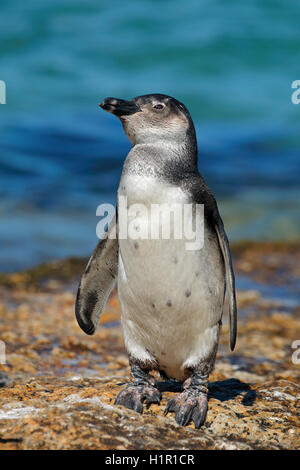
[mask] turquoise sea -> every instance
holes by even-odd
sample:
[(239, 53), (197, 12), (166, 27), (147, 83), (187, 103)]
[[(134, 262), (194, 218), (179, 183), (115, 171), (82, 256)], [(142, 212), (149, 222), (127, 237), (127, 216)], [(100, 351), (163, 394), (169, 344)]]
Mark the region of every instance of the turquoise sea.
[(292, 82), (300, 78), (300, 2), (289, 0), (284, 1), (256, 0), (241, 2), (230, 0), (160, 0), (103, 1), (99, 0), (2, 0), (0, 10), (0, 79), (6, 82), (6, 104), (0, 104), (0, 271), (13, 271), (55, 258), (88, 255), (96, 244), (97, 206), (103, 202), (114, 202), (123, 161), (130, 146), (117, 119), (100, 110), (97, 105), (106, 96), (128, 98), (141, 94), (156, 92), (169, 94), (184, 102), (190, 110), (196, 124), (199, 148), (199, 169), (216, 195), (230, 240), (294, 240), (299, 238), (300, 214), (300, 105), (291, 104)]

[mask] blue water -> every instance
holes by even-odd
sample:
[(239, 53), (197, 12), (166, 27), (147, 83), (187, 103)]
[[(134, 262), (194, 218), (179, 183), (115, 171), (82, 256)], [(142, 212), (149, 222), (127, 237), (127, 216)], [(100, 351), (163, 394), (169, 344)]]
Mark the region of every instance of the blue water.
[(98, 109), (97, 103), (107, 96), (126, 98), (150, 92), (160, 92), (175, 96), (188, 106), (196, 124), (199, 147), (199, 168), (217, 197), (230, 239), (270, 239), (293, 240), (298, 238), (300, 226), (300, 158), (300, 105), (291, 104), (291, 83), (300, 78), (300, 38), (299, 31), (300, 3), (295, 1), (258, 0), (243, 2), (215, 0), (165, 1), (144, 0), (118, 1), (80, 0), (2, 0), (0, 20), (0, 79), (7, 83), (7, 104), (0, 106), (0, 271), (13, 271), (50, 259), (74, 255), (89, 255), (96, 242), (96, 207), (103, 202), (114, 202), (122, 164), (130, 146), (117, 119)]

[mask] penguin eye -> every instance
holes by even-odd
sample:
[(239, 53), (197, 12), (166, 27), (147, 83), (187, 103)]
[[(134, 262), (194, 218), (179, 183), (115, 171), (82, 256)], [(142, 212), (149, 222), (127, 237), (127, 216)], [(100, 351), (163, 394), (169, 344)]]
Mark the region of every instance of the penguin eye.
[(152, 106), (154, 107), (152, 108), (157, 109), (163, 109), (165, 105), (161, 104), (157, 104)]

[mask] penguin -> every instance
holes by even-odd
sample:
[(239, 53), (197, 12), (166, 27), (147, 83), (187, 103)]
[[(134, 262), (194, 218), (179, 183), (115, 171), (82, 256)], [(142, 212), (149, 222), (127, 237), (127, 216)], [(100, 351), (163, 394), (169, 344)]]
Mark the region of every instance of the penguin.
[[(147, 407), (154, 403), (160, 404), (161, 399), (159, 384), (152, 371), (158, 371), (163, 379), (179, 382), (181, 391), (170, 398), (164, 413), (174, 412), (176, 422), (184, 427), (192, 421), (197, 429), (205, 422), (208, 404), (208, 380), (215, 363), (218, 345), (226, 291), (228, 296), (230, 333), (230, 349), (234, 350), (237, 332), (237, 314), (234, 273), (228, 240), (215, 198), (198, 170), (196, 133), (191, 116), (184, 104), (171, 96), (160, 94), (149, 94), (126, 100), (107, 97), (99, 105), (102, 109), (118, 117), (132, 145), (124, 164), (118, 191), (117, 220), (112, 222), (103, 238), (99, 241), (83, 275), (78, 290), (76, 304), (76, 319), (86, 334), (94, 334), (109, 295), (117, 281), (121, 311), (121, 321), (125, 346), (128, 353), (132, 379), (117, 396), (115, 403), (142, 413), (144, 403)], [(197, 213), (198, 207), (204, 207), (202, 230), (203, 244), (201, 248), (187, 249), (186, 239), (141, 237), (119, 236), (120, 215), (118, 210), (125, 199), (128, 208), (136, 205), (150, 209), (154, 204), (163, 207), (159, 224), (167, 218), (167, 212), (174, 203), (183, 206), (189, 203), (194, 208), (190, 215)], [(141, 216), (131, 220), (137, 220), (138, 229), (143, 232), (151, 213), (142, 212)], [(114, 230), (117, 236), (111, 236)]]

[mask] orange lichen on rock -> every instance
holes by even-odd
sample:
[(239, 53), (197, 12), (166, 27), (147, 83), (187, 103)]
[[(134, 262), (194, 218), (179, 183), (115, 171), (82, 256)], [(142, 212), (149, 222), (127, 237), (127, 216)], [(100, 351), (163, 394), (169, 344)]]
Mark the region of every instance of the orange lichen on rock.
[[(198, 449), (295, 449), (300, 447), (300, 365), (292, 361), (292, 342), (300, 339), (300, 302), (295, 302), (296, 269), (295, 262), (299, 264), (300, 254), (299, 248), (287, 249), (277, 245), (273, 248), (252, 244), (236, 249), (235, 261), (237, 278), (249, 269), (251, 279), (270, 287), (284, 284), (290, 272), (292, 303), (288, 299), (269, 296), (254, 288), (238, 290), (239, 316), (239, 330), (236, 350), (230, 354), (228, 346), (228, 324), (225, 316), (216, 366), (210, 378), (208, 415), (204, 426), (198, 431), (191, 425), (184, 428), (177, 425), (172, 414), (165, 416), (163, 412), (168, 400), (177, 392), (176, 384), (161, 382), (162, 400), (160, 405), (152, 405), (140, 415), (133, 411), (114, 405), (115, 397), (128, 380), (130, 372), (120, 326), (120, 307), (116, 291), (112, 293), (102, 317), (100, 327), (92, 338), (83, 334), (76, 322), (74, 312), (75, 293), (78, 281), (71, 277), (72, 268), (77, 275), (84, 263), (68, 260), (64, 269), (63, 262), (51, 263), (49, 280), (45, 265), (39, 278), (37, 268), (27, 273), (4, 275), (0, 284), (0, 340), (5, 343), (6, 363), (0, 365), (0, 449)], [(56, 270), (61, 273), (55, 277)]]

